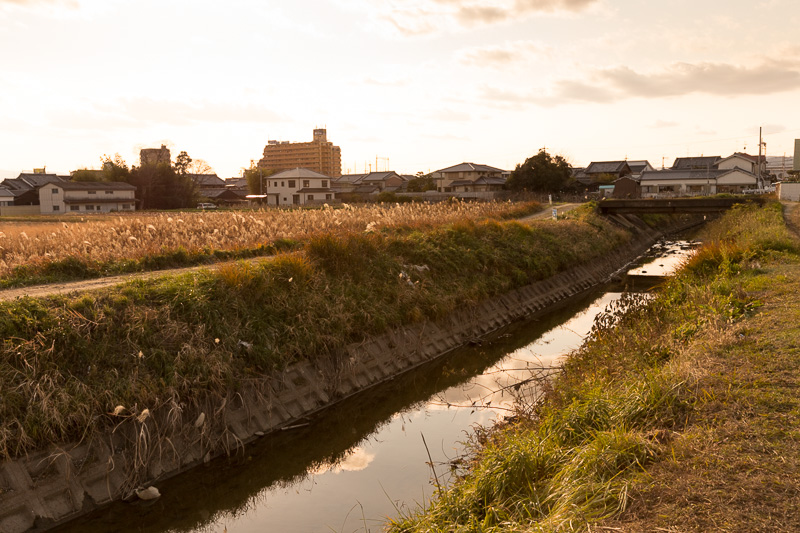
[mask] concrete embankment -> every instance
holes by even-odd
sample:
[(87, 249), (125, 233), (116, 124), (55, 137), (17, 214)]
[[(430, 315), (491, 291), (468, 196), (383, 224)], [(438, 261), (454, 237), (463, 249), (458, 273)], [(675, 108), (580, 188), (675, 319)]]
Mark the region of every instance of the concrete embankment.
[(634, 237), (627, 245), (590, 264), (577, 266), (552, 277), (459, 311), (439, 321), (418, 323), (393, 330), (347, 348), (331, 358), (297, 363), (269, 381), (255, 382), (217, 404), (207, 404), (189, 411), (178, 404), (152, 412), (148, 417), (130, 417), (105, 438), (38, 453), (0, 465), (0, 531), (17, 532), (42, 529), (77, 516), (106, 503), (130, 496), (137, 487), (147, 486), (240, 447), (266, 433), (300, 423), (307, 417), (344, 398), (392, 379), (403, 372), (432, 360), (468, 342), (522, 318), (547, 312), (570, 298), (607, 280), (642, 253), (665, 232), (678, 231), (701, 222), (695, 221), (674, 225), (661, 231), (650, 228), (635, 217), (617, 216), (614, 220), (633, 232)]

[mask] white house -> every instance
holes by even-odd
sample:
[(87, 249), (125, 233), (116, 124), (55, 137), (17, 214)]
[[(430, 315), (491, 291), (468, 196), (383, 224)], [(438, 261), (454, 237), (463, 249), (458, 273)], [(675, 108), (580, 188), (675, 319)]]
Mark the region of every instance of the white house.
[(107, 213), (113, 211), (135, 211), (135, 186), (120, 182), (69, 182), (65, 181), (42, 185), (38, 190), (41, 214), (72, 213)]
[(303, 168), (297, 168), (277, 173), (265, 179), (266, 187), (265, 193), (268, 205), (285, 206), (325, 203), (334, 199), (334, 192), (331, 186), (331, 177)]

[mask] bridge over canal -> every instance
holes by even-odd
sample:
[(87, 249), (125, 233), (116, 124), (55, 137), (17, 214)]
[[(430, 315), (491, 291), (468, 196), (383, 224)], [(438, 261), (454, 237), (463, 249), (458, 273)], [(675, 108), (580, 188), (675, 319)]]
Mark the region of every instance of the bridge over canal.
[(602, 214), (611, 215), (616, 214), (679, 213), (716, 214), (731, 208), (733, 205), (751, 202), (761, 204), (765, 201), (760, 197), (734, 197), (732, 198), (684, 198), (662, 199), (606, 199), (599, 202), (599, 209)]

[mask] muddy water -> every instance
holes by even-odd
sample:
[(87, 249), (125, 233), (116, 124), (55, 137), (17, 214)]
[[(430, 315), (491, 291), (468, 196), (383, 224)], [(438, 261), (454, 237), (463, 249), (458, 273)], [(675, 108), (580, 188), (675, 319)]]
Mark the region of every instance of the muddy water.
[[(591, 328), (595, 315), (621, 296), (620, 286), (608, 286), (586, 294), (583, 298), (542, 319), (511, 326), (478, 346), (471, 346), (330, 409), (301, 427), (267, 436), (234, 458), (217, 461), (158, 485), (163, 497), (149, 505), (117, 503), (58, 530), (63, 533), (129, 531), (153, 533), (174, 532), (336, 532), (341, 533), (382, 531), (385, 518), (395, 516), (417, 503), (426, 502), (435, 488), (428, 453), (432, 459), (439, 483), (447, 483), (451, 462), (457, 461), (472, 425), (487, 425), (499, 418), (510, 415), (515, 395), (524, 390), (535, 396), (535, 388), (516, 386), (554, 372), (561, 359), (580, 344)], [(668, 264), (673, 257), (685, 257), (689, 247), (678, 243), (663, 245), (659, 255), (638, 269), (646, 276)]]

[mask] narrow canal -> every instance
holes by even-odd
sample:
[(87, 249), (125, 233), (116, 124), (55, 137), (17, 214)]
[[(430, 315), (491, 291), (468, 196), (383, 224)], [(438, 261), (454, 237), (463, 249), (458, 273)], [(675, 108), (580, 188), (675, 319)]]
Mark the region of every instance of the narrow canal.
[[(622, 283), (596, 289), (543, 318), (510, 326), (479, 345), (466, 347), (380, 387), (339, 404), (301, 426), (264, 437), (233, 458), (216, 461), (157, 485), (163, 495), (155, 502), (117, 503), (57, 529), (61, 533), (126, 531), (149, 533), (184, 532), (191, 533), (304, 532), (382, 532), (385, 517), (397, 516), (411, 506), (428, 501), (435, 488), (428, 453), (440, 482), (447, 482), (452, 462), (458, 460), (473, 425), (489, 425), (496, 419), (511, 415), (515, 396), (526, 390), (529, 400), (536, 395), (536, 389), (519, 383), (539, 379), (557, 368), (561, 359), (580, 345), (590, 330), (596, 315), (622, 295)], [(687, 240), (657, 243), (647, 260), (629, 272), (637, 277), (622, 281), (630, 286), (646, 287), (675, 268), (693, 247)]]

